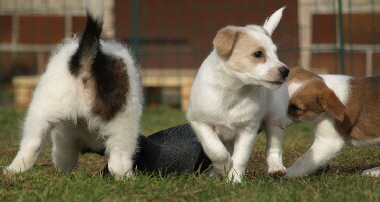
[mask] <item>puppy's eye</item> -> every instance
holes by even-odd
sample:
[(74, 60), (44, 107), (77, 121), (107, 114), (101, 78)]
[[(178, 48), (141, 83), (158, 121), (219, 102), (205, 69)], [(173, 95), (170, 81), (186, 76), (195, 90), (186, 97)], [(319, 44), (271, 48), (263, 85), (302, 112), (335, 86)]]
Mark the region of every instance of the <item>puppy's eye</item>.
[(262, 51), (258, 51), (253, 54), (254, 56), (255, 57), (259, 58), (263, 57), (263, 55)]
[(293, 105), (290, 105), (289, 107), (289, 111), (297, 112), (301, 110), (301, 108), (300, 110), (297, 106)]

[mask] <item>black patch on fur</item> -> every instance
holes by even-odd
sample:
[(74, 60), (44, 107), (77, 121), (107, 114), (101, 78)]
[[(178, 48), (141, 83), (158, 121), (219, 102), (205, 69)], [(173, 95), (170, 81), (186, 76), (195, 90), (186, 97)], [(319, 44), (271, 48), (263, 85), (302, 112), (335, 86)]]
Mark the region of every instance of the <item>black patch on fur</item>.
[(80, 38), (79, 46), (77, 50), (71, 58), (69, 62), (69, 67), (70, 73), (76, 77), (79, 75), (81, 68), (82, 68), (81, 63), (83, 64), (83, 60), (89, 61), (99, 51), (100, 47), (100, 43), (99, 41), (100, 35), (102, 31), (102, 23), (100, 23), (94, 20), (88, 12), (87, 14), (87, 22), (85, 30), (83, 35), (81, 39)]
[(129, 90), (129, 81), (126, 66), (121, 58), (117, 58), (110, 56), (106, 55), (100, 51), (99, 51), (96, 56), (92, 65), (91, 66), (91, 73), (95, 82), (94, 86), (95, 94), (95, 99), (93, 105), (92, 112), (97, 115), (101, 117), (105, 121), (110, 121), (122, 108), (126, 103), (126, 96)]

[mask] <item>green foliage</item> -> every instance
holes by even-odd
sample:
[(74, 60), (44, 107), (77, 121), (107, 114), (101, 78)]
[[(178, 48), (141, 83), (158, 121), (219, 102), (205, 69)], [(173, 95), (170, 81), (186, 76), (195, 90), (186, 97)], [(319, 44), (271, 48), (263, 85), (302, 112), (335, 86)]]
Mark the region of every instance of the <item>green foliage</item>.
[[(380, 178), (361, 177), (359, 173), (363, 170), (380, 164), (380, 153), (378, 148), (361, 149), (345, 148), (341, 155), (332, 162), (330, 170), (317, 176), (300, 179), (285, 180), (280, 178), (270, 178), (266, 173), (266, 165), (264, 157), (265, 141), (265, 134), (260, 134), (248, 165), (247, 176), (241, 184), (230, 184), (225, 179), (209, 178), (195, 173), (190, 175), (174, 175), (165, 176), (157, 175), (153, 176), (138, 173), (132, 178), (120, 182), (108, 177), (102, 177), (100, 172), (106, 163), (106, 158), (93, 154), (87, 154), (80, 157), (79, 168), (72, 173), (66, 174), (56, 171), (51, 161), (49, 141), (33, 169), (27, 172), (12, 176), (0, 174), (0, 201), (118, 201), (266, 201), (332, 201), (380, 201)], [(18, 127), (23, 113), (10, 110), (0, 110), (0, 166), (4, 166), (10, 163), (18, 148)], [(312, 143), (313, 134), (309, 124), (298, 124), (287, 129), (284, 144), (284, 164), (289, 167)], [(145, 111), (142, 120), (142, 134), (148, 135), (165, 128), (181, 124), (186, 122), (185, 114), (178, 110), (166, 107), (159, 107)]]

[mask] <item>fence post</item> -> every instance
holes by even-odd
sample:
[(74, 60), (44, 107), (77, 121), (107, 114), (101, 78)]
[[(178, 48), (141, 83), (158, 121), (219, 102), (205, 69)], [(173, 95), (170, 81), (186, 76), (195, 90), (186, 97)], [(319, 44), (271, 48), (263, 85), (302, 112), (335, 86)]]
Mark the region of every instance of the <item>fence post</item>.
[(139, 15), (140, 15), (139, 11), (139, 0), (134, 0), (134, 37), (133, 41), (134, 45), (134, 53), (137, 60), (138, 61), (139, 61), (140, 55), (140, 36)]
[(341, 74), (345, 74), (345, 57), (344, 55), (345, 51), (344, 42), (343, 25), (342, 7), (342, 1), (340, 0), (338, 0), (338, 10), (339, 28), (339, 32), (340, 44), (339, 48), (340, 58), (341, 70)]

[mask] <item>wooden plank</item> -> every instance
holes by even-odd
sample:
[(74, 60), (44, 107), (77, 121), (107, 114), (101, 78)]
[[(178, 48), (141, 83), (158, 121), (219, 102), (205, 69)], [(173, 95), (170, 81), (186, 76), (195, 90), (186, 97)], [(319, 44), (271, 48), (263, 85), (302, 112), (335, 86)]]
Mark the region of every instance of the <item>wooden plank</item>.
[(39, 76), (15, 76), (14, 78), (13, 76), (12, 82), (13, 86), (22, 86), (26, 87), (28, 86), (34, 88), (37, 84), (39, 80)]
[[(194, 80), (194, 76), (163, 76), (155, 72), (154, 76), (147, 76), (142, 79), (143, 86), (148, 87), (179, 87), (181, 94), (181, 109), (185, 111), (187, 108), (189, 101), (191, 86)], [(33, 90), (37, 84), (39, 80), (39, 76), (16, 76), (11, 80), (15, 90), (15, 100), (16, 108), (21, 110), (25, 110), (29, 104)], [(173, 75), (172, 72), (168, 75)]]
[(191, 86), (194, 80), (194, 77), (144, 77), (142, 83), (143, 81), (143, 85), (149, 87), (175, 87), (186, 86), (190, 85)]

